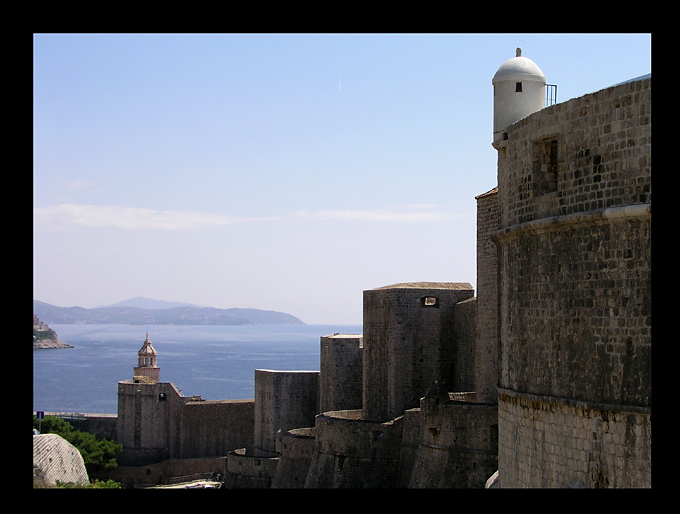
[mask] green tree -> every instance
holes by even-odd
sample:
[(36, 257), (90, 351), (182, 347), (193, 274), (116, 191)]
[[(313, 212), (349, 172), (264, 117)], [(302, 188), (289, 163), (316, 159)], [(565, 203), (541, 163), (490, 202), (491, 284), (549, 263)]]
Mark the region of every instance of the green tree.
[(95, 489), (120, 489), (122, 488), (120, 483), (110, 479), (105, 481), (96, 480), (91, 483), (90, 488)]

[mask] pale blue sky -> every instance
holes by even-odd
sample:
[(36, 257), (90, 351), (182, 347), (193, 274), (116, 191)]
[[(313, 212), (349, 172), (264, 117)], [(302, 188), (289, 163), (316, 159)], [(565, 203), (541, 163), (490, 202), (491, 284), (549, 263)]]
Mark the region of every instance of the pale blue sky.
[(492, 146), (492, 76), (518, 47), (543, 70), (549, 84), (557, 84), (559, 103), (651, 72), (651, 36), (647, 34), (308, 34), (36, 34), (34, 44), (34, 298), (54, 305), (91, 307), (110, 304), (137, 296), (224, 308), (247, 307), (288, 312), (311, 324), (362, 324), (362, 290), (407, 281), (461, 281), (476, 285), (475, 197), (496, 186), (496, 153)]

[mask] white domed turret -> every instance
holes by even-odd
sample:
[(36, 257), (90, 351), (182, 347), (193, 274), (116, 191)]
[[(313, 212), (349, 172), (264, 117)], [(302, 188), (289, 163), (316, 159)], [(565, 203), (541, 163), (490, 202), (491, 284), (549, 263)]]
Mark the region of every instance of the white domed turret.
[(494, 89), (494, 143), (505, 139), (504, 130), (517, 121), (545, 107), (545, 93), (546, 79), (542, 71), (532, 60), (521, 56), (521, 48), (517, 48), (516, 57), (509, 59), (502, 64), (494, 76), (492, 82)]

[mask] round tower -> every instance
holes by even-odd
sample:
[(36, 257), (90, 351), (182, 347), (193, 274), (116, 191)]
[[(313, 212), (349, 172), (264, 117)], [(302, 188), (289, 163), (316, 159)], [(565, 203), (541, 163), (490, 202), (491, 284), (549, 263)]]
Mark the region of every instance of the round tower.
[(517, 48), (516, 57), (506, 60), (497, 71), (493, 78), (492, 82), (494, 89), (494, 144), (507, 138), (504, 130), (517, 121), (545, 107), (545, 93), (546, 79), (540, 68), (531, 60), (522, 56), (521, 48)]
[(159, 380), (160, 367), (157, 366), (157, 353), (148, 337), (148, 332), (146, 338), (141, 348), (138, 352), (138, 364), (134, 369), (134, 377), (136, 380), (140, 377), (148, 377), (157, 383)]

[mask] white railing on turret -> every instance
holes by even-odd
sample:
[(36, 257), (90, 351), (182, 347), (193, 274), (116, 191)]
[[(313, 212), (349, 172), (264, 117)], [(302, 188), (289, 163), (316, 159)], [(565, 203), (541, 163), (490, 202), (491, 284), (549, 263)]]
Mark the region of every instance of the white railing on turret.
[(546, 88), (545, 107), (553, 105), (557, 102), (557, 85), (550, 84), (546, 84)]

